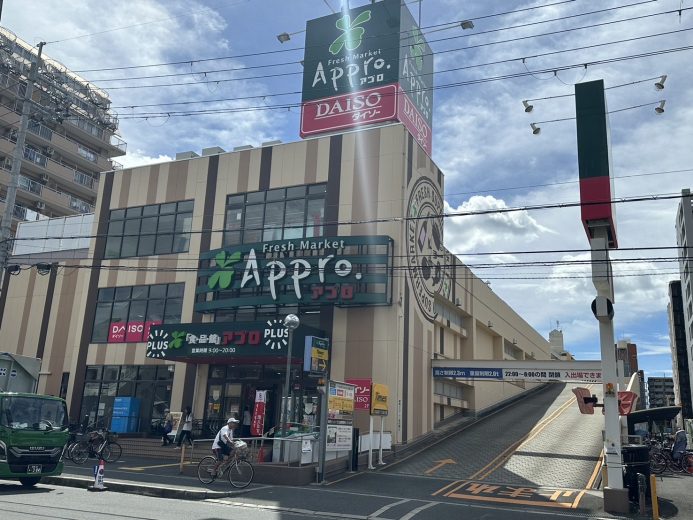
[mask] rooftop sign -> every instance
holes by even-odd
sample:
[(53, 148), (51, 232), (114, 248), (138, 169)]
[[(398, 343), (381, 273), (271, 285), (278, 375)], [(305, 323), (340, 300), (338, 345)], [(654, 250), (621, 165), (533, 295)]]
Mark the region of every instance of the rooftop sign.
[(302, 98), (301, 136), (305, 137), (385, 121), (400, 121), (406, 126), (425, 150), (431, 154), (433, 59), (431, 50), (407, 7), (398, 0), (384, 0), (313, 20), (307, 22)]

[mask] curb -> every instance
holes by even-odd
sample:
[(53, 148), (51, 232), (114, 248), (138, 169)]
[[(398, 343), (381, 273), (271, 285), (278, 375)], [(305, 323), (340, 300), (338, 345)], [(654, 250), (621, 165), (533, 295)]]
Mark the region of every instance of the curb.
[[(143, 484), (131, 482), (115, 481), (107, 481), (104, 486), (110, 491), (162, 498), (188, 500), (200, 500), (226, 498), (241, 495), (253, 490), (254, 488), (225, 492), (199, 489), (171, 488)], [(41, 478), (41, 483), (86, 489), (93, 484), (93, 479), (76, 477), (60, 476), (51, 476)]]

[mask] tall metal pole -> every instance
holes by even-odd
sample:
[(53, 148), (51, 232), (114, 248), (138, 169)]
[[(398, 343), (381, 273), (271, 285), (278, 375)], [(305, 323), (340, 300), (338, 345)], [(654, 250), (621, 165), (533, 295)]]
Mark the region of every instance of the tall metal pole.
[(288, 406), (290, 382), (290, 373), (292, 353), (293, 332), (300, 324), (299, 318), (295, 314), (290, 314), (285, 317), (283, 324), (288, 330), (288, 341), (286, 361), (285, 383), (284, 384), (282, 413), (281, 434), (282, 438), (280, 450), (280, 461), (283, 461), (283, 458), (286, 433), (286, 428), (288, 420)]
[(32, 64), (30, 70), (23, 102), (19, 129), (17, 135), (17, 139), (12, 156), (12, 165), (10, 182), (7, 188), (6, 205), (0, 229), (0, 285), (4, 277), (10, 253), (10, 242), (11, 228), (22, 160), (24, 155), (24, 147), (31, 109), (31, 101), (41, 59), (42, 49), (46, 42), (39, 42), (38, 47), (38, 53), (36, 59)]
[(612, 273), (608, 250), (608, 226), (596, 227), (593, 228), (593, 237), (590, 241), (592, 253), (592, 273), (593, 283), (597, 291), (597, 297), (595, 307), (595, 315), (599, 322), (599, 327), (604, 393), (603, 398), (605, 427), (604, 444), (605, 460), (607, 468), (609, 489), (623, 489), (623, 482), (621, 452), (621, 437), (617, 391), (618, 387), (617, 364), (615, 352), (613, 317), (613, 296)]

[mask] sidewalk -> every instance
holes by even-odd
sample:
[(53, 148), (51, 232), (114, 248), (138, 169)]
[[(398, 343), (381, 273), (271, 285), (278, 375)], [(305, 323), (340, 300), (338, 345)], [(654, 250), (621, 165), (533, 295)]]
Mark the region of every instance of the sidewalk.
[(674, 518), (683, 520), (693, 519), (693, 501), (691, 498), (693, 491), (693, 475), (679, 474), (668, 474), (657, 478), (657, 490), (659, 498), (659, 506), (660, 518), (665, 519)]

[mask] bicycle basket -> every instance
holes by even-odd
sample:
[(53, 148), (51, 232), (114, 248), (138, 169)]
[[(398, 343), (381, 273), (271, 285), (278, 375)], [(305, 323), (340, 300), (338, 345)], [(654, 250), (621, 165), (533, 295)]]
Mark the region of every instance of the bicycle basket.
[(246, 442), (238, 440), (233, 442), (233, 446), (235, 452), (239, 458), (243, 458), (247, 456), (249, 450)]

